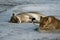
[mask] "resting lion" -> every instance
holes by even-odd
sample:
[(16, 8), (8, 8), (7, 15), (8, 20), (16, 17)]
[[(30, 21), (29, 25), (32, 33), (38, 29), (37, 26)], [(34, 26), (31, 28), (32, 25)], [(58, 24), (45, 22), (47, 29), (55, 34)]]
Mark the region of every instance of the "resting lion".
[(40, 26), (38, 27), (42, 30), (53, 30), (60, 29), (60, 20), (59, 20), (53, 16), (47, 16), (45, 17), (41, 17), (40, 22)]
[[(37, 23), (40, 22), (40, 16), (44, 17), (46, 16), (41, 13), (37, 12), (31, 12), (33, 11), (29, 12), (24, 12), (17, 14), (13, 13), (10, 19), (10, 22), (15, 23), (19, 23), (17, 22), (21, 23), (26, 22), (27, 23), (28, 22), (29, 23), (33, 21)], [(32, 21), (32, 19), (33, 19), (33, 20)]]

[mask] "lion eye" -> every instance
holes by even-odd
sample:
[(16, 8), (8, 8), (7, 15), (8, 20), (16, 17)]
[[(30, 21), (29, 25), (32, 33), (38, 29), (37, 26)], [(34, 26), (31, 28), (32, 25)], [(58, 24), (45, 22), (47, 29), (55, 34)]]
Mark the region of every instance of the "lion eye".
[(47, 21), (48, 19), (49, 18), (44, 18), (44, 21)]

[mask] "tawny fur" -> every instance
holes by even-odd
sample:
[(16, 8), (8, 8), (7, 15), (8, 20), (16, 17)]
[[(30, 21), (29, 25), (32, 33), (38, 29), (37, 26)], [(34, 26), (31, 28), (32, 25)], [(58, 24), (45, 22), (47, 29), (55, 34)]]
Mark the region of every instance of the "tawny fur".
[(40, 26), (38, 27), (42, 30), (53, 30), (60, 29), (60, 20), (59, 20), (53, 16), (47, 16), (45, 17), (41, 17), (40, 22)]
[[(32, 22), (32, 20), (30, 19), (35, 18), (36, 19), (35, 22), (40, 22), (40, 18), (39, 20), (40, 16), (44, 17), (46, 16), (39, 12), (34, 12), (30, 11), (32, 12), (23, 12), (13, 16), (13, 14), (11, 18), (10, 17), (10, 22), (14, 23), (21, 22), (19, 23), (26, 22)], [(12, 21), (13, 19), (14, 21), (14, 22)], [(16, 20), (17, 22), (15, 22)], [(11, 19), (12, 19), (12, 20), (11, 21)], [(18, 19), (19, 20), (17, 20), (17, 19)]]

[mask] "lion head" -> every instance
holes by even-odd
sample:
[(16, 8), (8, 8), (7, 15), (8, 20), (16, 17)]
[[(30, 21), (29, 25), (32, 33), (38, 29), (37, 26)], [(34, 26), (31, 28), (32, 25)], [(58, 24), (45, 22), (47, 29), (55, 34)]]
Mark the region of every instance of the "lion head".
[(40, 20), (40, 27), (39, 25), (40, 29), (46, 30), (51, 29), (53, 29), (52, 25), (53, 27), (54, 25), (53, 26), (55, 19), (54, 21), (55, 17), (54, 16), (50, 16), (42, 17), (41, 15)]
[(13, 13), (11, 17), (9, 22), (16, 23), (20, 22), (19, 21), (19, 17), (15, 15), (17, 14)]

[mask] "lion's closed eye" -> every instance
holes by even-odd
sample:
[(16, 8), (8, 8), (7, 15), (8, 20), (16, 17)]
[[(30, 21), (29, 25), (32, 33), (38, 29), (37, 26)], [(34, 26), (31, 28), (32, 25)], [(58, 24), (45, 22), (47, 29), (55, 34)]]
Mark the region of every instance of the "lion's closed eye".
[(49, 19), (47, 18), (42, 19), (45, 21), (46, 21)]

